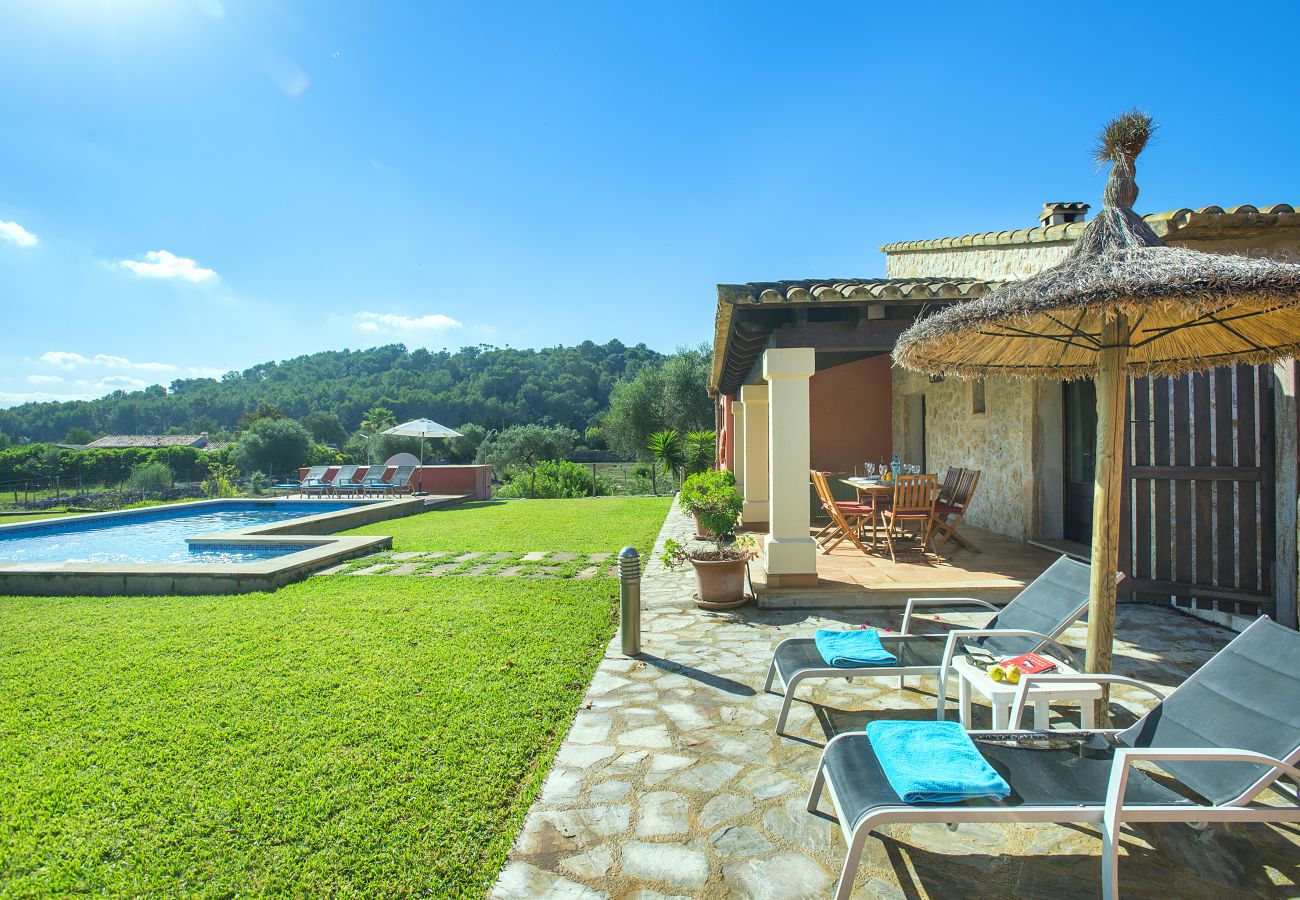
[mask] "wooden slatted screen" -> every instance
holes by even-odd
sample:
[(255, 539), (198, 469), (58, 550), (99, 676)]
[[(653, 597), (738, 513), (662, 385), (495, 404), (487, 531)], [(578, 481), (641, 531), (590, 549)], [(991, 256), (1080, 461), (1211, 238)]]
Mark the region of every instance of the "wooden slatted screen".
[(1273, 377), (1271, 367), (1242, 365), (1194, 375), (1131, 379), (1129, 403), (1128, 460), (1121, 562), (1130, 578), (1126, 585), (1132, 600), (1167, 603), (1250, 616), (1273, 613), (1274, 513)]

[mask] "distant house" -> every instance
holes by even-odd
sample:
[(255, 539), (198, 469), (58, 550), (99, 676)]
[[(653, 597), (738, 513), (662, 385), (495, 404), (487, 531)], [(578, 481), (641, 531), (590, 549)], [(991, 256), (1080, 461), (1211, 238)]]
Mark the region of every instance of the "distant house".
[(209, 451), (221, 449), (229, 442), (210, 441), (206, 432), (197, 434), (159, 435), (107, 435), (86, 445), (86, 449), (153, 449), (169, 447), (190, 447)]

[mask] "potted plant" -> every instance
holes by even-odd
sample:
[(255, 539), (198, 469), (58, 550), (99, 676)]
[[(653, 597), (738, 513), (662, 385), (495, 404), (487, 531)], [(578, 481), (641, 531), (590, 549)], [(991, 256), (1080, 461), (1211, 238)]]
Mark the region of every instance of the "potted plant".
[(732, 472), (724, 470), (711, 470), (688, 476), (683, 484), (680, 500), (682, 507), (693, 515), (696, 525), (694, 539), (704, 541), (717, 539), (717, 534), (703, 518), (712, 510), (718, 509), (723, 498), (734, 494), (734, 501), (737, 505), (735, 518), (729, 520), (725, 532), (734, 529), (743, 500), (735, 489), (735, 478)]
[(739, 606), (745, 602), (744, 580), (746, 564), (755, 555), (756, 547), (752, 538), (746, 536), (727, 544), (726, 540), (737, 525), (744, 502), (734, 486), (734, 479), (729, 472), (711, 471), (693, 475), (684, 482), (680, 495), (682, 507), (694, 515), (700, 532), (706, 533), (713, 544), (712, 548), (689, 548), (671, 539), (666, 542), (663, 559), (666, 566), (673, 569), (689, 560), (695, 570), (697, 586), (696, 605), (706, 609), (724, 609)]

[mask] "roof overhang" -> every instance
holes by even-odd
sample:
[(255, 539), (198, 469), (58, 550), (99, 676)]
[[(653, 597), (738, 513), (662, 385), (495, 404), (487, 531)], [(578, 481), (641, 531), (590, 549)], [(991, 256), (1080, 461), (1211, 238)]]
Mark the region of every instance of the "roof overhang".
[(890, 351), (899, 334), (922, 315), (957, 302), (981, 297), (993, 284), (979, 280), (851, 279), (766, 282), (731, 285), (719, 284), (710, 390), (733, 396), (767, 347), (811, 347), (839, 359), (852, 354), (867, 355)]

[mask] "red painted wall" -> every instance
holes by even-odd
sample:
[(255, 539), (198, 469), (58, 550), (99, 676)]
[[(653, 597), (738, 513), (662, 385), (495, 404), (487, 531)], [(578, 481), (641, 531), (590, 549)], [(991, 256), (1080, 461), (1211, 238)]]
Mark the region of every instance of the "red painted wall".
[[(473, 494), (475, 499), (484, 500), (491, 498), (491, 483), (492, 467), (487, 465), (473, 465), (455, 466), (441, 465), (437, 466), (426, 466), (418, 468), (413, 481), (416, 490), (432, 494)], [(360, 481), (370, 467), (360, 466), (352, 481)], [(332, 479), (339, 469), (336, 465), (327, 471), (326, 480)], [(384, 477), (391, 477), (396, 468), (388, 466)], [(304, 467), (299, 472), (300, 479), (306, 475), (308, 468)]]
[(718, 465), (734, 473), (735, 445), (736, 436), (734, 418), (732, 408), (732, 398), (726, 395), (719, 395), (717, 401), (721, 410), (721, 420), (724, 431), (720, 431), (718, 437)]
[(868, 460), (876, 461), (892, 457), (892, 379), (889, 355), (882, 355), (819, 371), (810, 379), (810, 460), (813, 468), (826, 471), (851, 472)]

